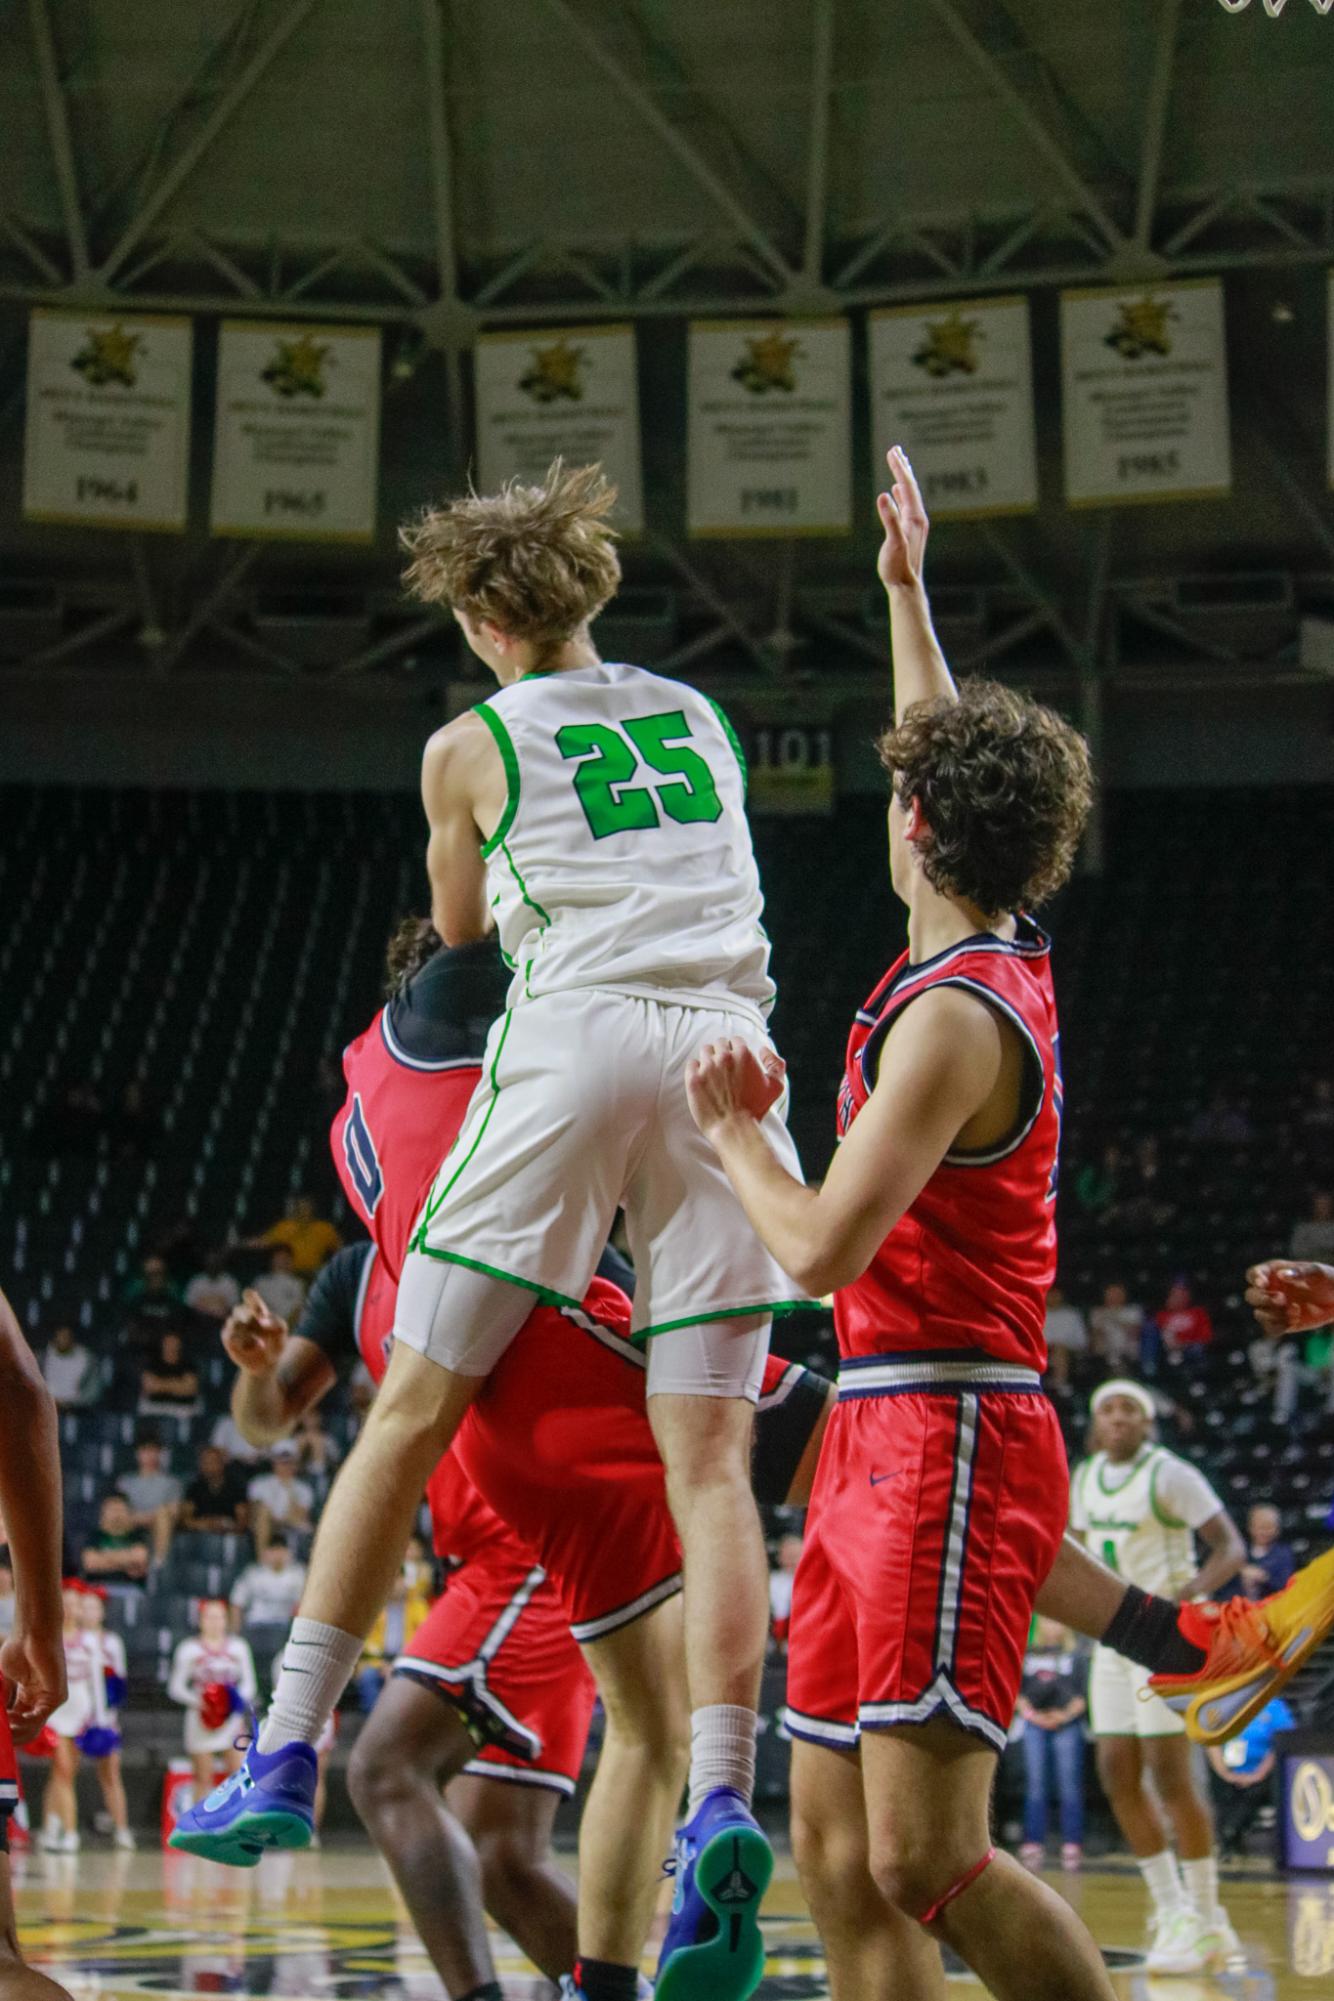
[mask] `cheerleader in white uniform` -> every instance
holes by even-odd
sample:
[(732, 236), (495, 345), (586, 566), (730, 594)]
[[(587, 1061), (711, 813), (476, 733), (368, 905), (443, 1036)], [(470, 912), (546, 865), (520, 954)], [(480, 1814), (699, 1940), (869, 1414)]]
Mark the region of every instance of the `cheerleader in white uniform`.
[(222, 1600), (204, 1600), (198, 1608), (198, 1635), (182, 1640), (175, 1649), (168, 1686), (169, 1697), (185, 1707), (184, 1746), (193, 1763), (197, 1799), (202, 1797), (215, 1785), (216, 1759), (221, 1758), (226, 1775), (238, 1769), (242, 1755), (235, 1742), (244, 1732), (243, 1711), (257, 1700), (256, 1672), (249, 1643), (228, 1630), (228, 1608)]
[(48, 1721), (56, 1742), (43, 1803), (42, 1847), (71, 1853), (80, 1847), (75, 1779), (83, 1755), (95, 1762), (105, 1805), (112, 1822), (115, 1847), (134, 1849), (120, 1762), (119, 1712), (126, 1694), (126, 1657), (122, 1639), (105, 1628), (105, 1594), (94, 1586), (68, 1579), (64, 1593), (64, 1641), (68, 1689), (67, 1699)]

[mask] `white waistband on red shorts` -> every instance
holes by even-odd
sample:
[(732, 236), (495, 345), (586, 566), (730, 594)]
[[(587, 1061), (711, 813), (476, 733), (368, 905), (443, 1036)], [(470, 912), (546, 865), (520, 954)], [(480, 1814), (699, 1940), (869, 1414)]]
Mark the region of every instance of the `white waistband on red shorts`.
[(924, 1392), (995, 1391), (1009, 1393), (1042, 1393), (1040, 1375), (1029, 1367), (996, 1360), (982, 1351), (947, 1350), (936, 1353), (901, 1353), (845, 1358), (841, 1361), (838, 1379), (839, 1400)]

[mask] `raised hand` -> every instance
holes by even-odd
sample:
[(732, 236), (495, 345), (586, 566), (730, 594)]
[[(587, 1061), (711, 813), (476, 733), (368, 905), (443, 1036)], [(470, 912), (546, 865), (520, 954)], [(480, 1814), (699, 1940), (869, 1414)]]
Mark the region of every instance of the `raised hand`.
[(1318, 1263), (1276, 1259), (1263, 1262), (1248, 1270), (1246, 1298), (1264, 1331), (1273, 1338), (1314, 1329), (1334, 1321), (1334, 1267)]
[(65, 1654), (60, 1632), (42, 1637), (18, 1624), (0, 1647), (0, 1674), (9, 1692), (9, 1723), (15, 1743), (22, 1747), (38, 1735), (52, 1713), (64, 1702), (67, 1692)]
[(223, 1327), (222, 1338), (224, 1349), (237, 1367), (248, 1374), (259, 1376), (271, 1374), (277, 1367), (288, 1333), (286, 1322), (271, 1311), (259, 1294), (248, 1287), (243, 1294), (241, 1303), (233, 1309)]
[(884, 539), (877, 562), (878, 573), (885, 588), (914, 587), (922, 581), (929, 520), (916, 477), (902, 447), (896, 445), (886, 454), (891, 480), (890, 491), (879, 494), (877, 506), (884, 531)]

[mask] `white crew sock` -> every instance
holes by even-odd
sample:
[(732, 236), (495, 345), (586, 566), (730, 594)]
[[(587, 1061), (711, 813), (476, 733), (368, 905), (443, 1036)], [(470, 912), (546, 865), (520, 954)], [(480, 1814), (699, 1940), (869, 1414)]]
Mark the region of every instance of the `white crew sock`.
[(1166, 1849), (1153, 1856), (1138, 1859), (1138, 1866), (1151, 1895), (1156, 1914), (1164, 1914), (1187, 1907), (1186, 1893), (1175, 1854), (1171, 1849)]
[(288, 1741), (301, 1740), (313, 1747), (351, 1677), (363, 1650), (363, 1641), (341, 1629), (299, 1616), (293, 1621), (276, 1684), (273, 1701), (259, 1731), (258, 1749), (268, 1755)]
[(749, 1806), (755, 1785), (757, 1713), (748, 1707), (721, 1704), (699, 1708), (692, 1713), (692, 1739), (688, 1815), (693, 1816), (707, 1791), (724, 1786), (738, 1792)]
[(1181, 1861), (1181, 1872), (1185, 1890), (1191, 1906), (1202, 1920), (1211, 1925), (1222, 1916), (1218, 1898), (1217, 1858), (1213, 1853), (1205, 1858)]

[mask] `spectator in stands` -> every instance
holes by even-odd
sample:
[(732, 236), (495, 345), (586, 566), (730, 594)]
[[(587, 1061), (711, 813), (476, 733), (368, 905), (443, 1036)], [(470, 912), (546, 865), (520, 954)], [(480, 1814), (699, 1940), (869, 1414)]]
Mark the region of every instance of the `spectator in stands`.
[(1320, 1134), (1334, 1132), (1334, 1078), (1322, 1077), (1315, 1080), (1310, 1089), (1305, 1095), (1300, 1117), (1301, 1123), (1307, 1130)]
[(1106, 1146), (1098, 1163), (1089, 1162), (1079, 1169), (1074, 1179), (1074, 1194), (1081, 1208), (1089, 1215), (1104, 1215), (1113, 1210), (1122, 1179), (1123, 1165), (1121, 1148), (1113, 1143)]
[(284, 1217), (258, 1236), (244, 1241), (250, 1249), (283, 1245), (292, 1252), (292, 1267), (301, 1278), (311, 1278), (342, 1244), (341, 1235), (331, 1222), (318, 1216), (312, 1198), (305, 1193), (290, 1197)]
[(1312, 1196), (1310, 1217), (1295, 1225), (1290, 1242), (1290, 1254), (1294, 1260), (1334, 1264), (1334, 1194), (1320, 1190)]
[(294, 1434), (294, 1441), (298, 1449), (300, 1470), (320, 1492), (332, 1477), (340, 1456), (338, 1448), (332, 1436), (323, 1426), (318, 1405), (304, 1413)]
[(251, 1505), (251, 1518), (257, 1552), (262, 1556), (277, 1529), (289, 1540), (309, 1533), (312, 1527), (312, 1514), (315, 1498), (313, 1488), (298, 1476), (299, 1451), (293, 1440), (281, 1440), (271, 1448), (271, 1471), (250, 1481), (248, 1495)]
[(1275, 1736), (1280, 1732), (1297, 1728), (1296, 1718), (1281, 1697), (1268, 1704), (1238, 1735), (1221, 1746), (1209, 1746), (1206, 1754), (1210, 1767), (1219, 1861), (1244, 1855), (1246, 1832), (1271, 1799), (1270, 1781), (1276, 1761)]
[(1177, 1279), (1169, 1289), (1164, 1307), (1153, 1318), (1164, 1347), (1169, 1354), (1176, 1354), (1195, 1367), (1201, 1365), (1215, 1334), (1208, 1309), (1194, 1301), (1191, 1286), (1183, 1279)]
[(1175, 1206), (1167, 1196), (1158, 1143), (1153, 1135), (1144, 1135), (1136, 1144), (1133, 1160), (1123, 1182), (1123, 1191), (1114, 1213), (1118, 1225), (1130, 1231), (1141, 1232), (1165, 1226), (1175, 1214)]
[(158, 1253), (151, 1253), (142, 1260), (139, 1275), (127, 1284), (122, 1297), (134, 1320), (161, 1325), (179, 1326), (181, 1321), (181, 1294), (171, 1279), (166, 1259)]
[(295, 1272), (293, 1251), (285, 1244), (278, 1244), (272, 1251), (268, 1271), (256, 1277), (253, 1288), (272, 1312), (280, 1317), (291, 1327), (299, 1317), (305, 1303), (306, 1287), (302, 1279)]
[(372, 1709), (397, 1658), (409, 1648), (414, 1635), (430, 1612), (432, 1577), (420, 1538), (411, 1538), (402, 1569), (391, 1590), (390, 1597), (367, 1638), (355, 1678), (360, 1706), (366, 1713)]
[(1125, 1284), (1114, 1281), (1104, 1287), (1101, 1305), (1093, 1309), (1089, 1316), (1090, 1346), (1093, 1353), (1113, 1376), (1136, 1370), (1139, 1364), (1141, 1335), (1144, 1321), (1143, 1307), (1130, 1303)]
[(1208, 1106), (1196, 1113), (1187, 1130), (1187, 1139), (1194, 1144), (1222, 1146), (1245, 1146), (1254, 1138), (1254, 1129), (1245, 1111), (1222, 1087), (1214, 1093)]
[(80, 1408), (91, 1402), (96, 1394), (99, 1372), (96, 1359), (90, 1350), (78, 1342), (74, 1327), (68, 1323), (58, 1326), (42, 1356), (41, 1367), (43, 1376), (57, 1406), (63, 1410)]
[(184, 1303), (194, 1311), (220, 1323), (224, 1321), (240, 1300), (240, 1286), (235, 1276), (226, 1268), (225, 1255), (221, 1248), (208, 1251), (202, 1269), (191, 1278), (185, 1290)]
[(1250, 1507), (1247, 1520), (1248, 1557), (1240, 1575), (1246, 1595), (1255, 1600), (1284, 1589), (1297, 1567), (1291, 1546), (1280, 1540), (1281, 1520), (1279, 1510), (1272, 1505), (1262, 1503)]
[(1084, 1779), (1087, 1664), (1076, 1651), (1073, 1634), (1052, 1620), (1037, 1618), (1025, 1660), (1017, 1713), (1022, 1722), (1025, 1775), (1024, 1835), (1019, 1858), (1028, 1867), (1039, 1871), (1044, 1863), (1052, 1789), (1059, 1800), (1062, 1867), (1077, 1870), (1082, 1862), (1084, 1831)]
[(776, 1646), (784, 1652), (787, 1648), (791, 1616), (795, 1574), (802, 1554), (803, 1540), (800, 1535), (786, 1535), (778, 1543), (776, 1566), (770, 1572), (770, 1595), (771, 1635)]
[(103, 1499), (99, 1512), (98, 1526), (82, 1552), (81, 1569), (85, 1576), (109, 1588), (134, 1591), (145, 1582), (151, 1564), (151, 1552), (148, 1538), (133, 1526), (129, 1507), (123, 1494), (113, 1492)]
[(8, 1560), (0, 1562), (0, 1640), (7, 1638), (12, 1631), (16, 1613), (13, 1572)]
[(263, 1456), (262, 1450), (244, 1436), (229, 1412), (216, 1420), (210, 1433), (210, 1442), (221, 1450), (226, 1458), (247, 1467), (256, 1466)]
[(230, 1463), (217, 1447), (211, 1444), (201, 1447), (198, 1456), (198, 1475), (185, 1490), (179, 1525), (182, 1530), (219, 1534), (236, 1534), (246, 1531), (249, 1519), (246, 1476), (243, 1468)]
[(160, 1566), (166, 1561), (182, 1495), (182, 1482), (166, 1470), (164, 1451), (159, 1434), (151, 1428), (141, 1428), (135, 1445), (136, 1471), (122, 1475), (116, 1480), (117, 1489), (125, 1497), (133, 1528), (151, 1533), (154, 1562)]
[(267, 1660), (285, 1645), (287, 1633), (305, 1587), (306, 1568), (293, 1560), (286, 1536), (274, 1533), (260, 1559), (247, 1565), (233, 1586), (230, 1599), (233, 1630), (243, 1633), (260, 1659)]
[(1045, 1326), (1045, 1338), (1048, 1350), (1050, 1378), (1055, 1386), (1064, 1387), (1070, 1380), (1073, 1356), (1085, 1354), (1088, 1347), (1088, 1327), (1083, 1312), (1067, 1302), (1062, 1287), (1052, 1286), (1048, 1298)]
[(145, 1363), (140, 1374), (138, 1409), (141, 1415), (188, 1417), (200, 1411), (200, 1388), (198, 1372), (186, 1358), (183, 1339), (179, 1332), (168, 1330), (160, 1334), (155, 1353)]

